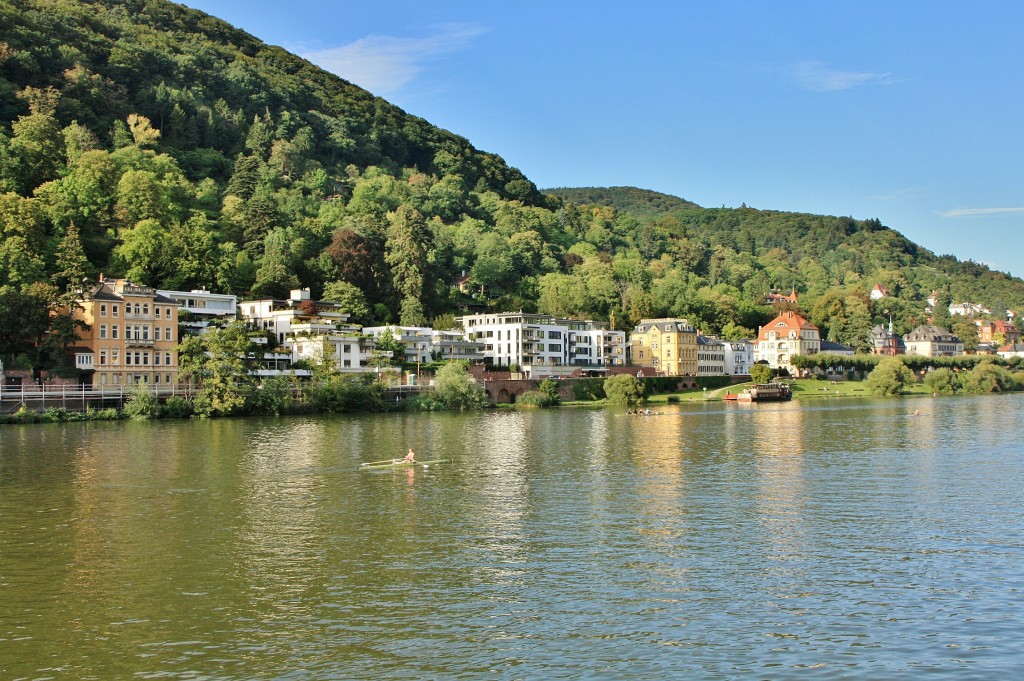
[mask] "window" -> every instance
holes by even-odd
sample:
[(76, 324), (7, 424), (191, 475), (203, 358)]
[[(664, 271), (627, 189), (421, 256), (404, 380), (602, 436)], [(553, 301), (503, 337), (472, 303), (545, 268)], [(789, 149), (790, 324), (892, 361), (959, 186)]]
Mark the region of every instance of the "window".
[(167, 351), (169, 352), (165, 352), (165, 360), (164, 364), (169, 367), (172, 363), (171, 358), (171, 352)]
[(143, 326), (142, 329), (142, 339), (145, 340), (149, 340), (149, 326)]
[(107, 305), (105, 304), (101, 304), (100, 307), (100, 316), (102, 317), (106, 317), (107, 315)]
[(143, 315), (148, 316), (149, 314), (149, 308), (148, 304), (144, 304), (142, 310)]
[(161, 339), (161, 327), (157, 326), (155, 327), (154, 328), (154, 340), (156, 341), (160, 341)]
[(100, 349), (99, 354), (99, 364), (104, 367), (107, 363), (107, 349)]
[(172, 308), (168, 307), (165, 310), (165, 318), (168, 319), (172, 319)]
[(111, 350), (111, 364), (116, 365), (120, 363), (119, 350), (115, 348)]
[(154, 314), (156, 319), (160, 319), (161, 317), (161, 310), (158, 306), (154, 306)]
[(119, 315), (119, 306), (115, 305), (111, 305), (111, 313), (113, 317), (118, 317)]
[(125, 357), (125, 364), (127, 365), (131, 365), (132, 363), (132, 353), (128, 352), (126, 352)]
[(111, 330), (111, 338), (114, 339), (118, 339), (119, 337), (119, 332), (120, 326), (118, 325), (112, 325)]
[(150, 353), (148, 352), (144, 352), (143, 355), (143, 365), (145, 366), (150, 364)]
[(159, 366), (160, 364), (161, 357), (159, 352), (155, 352), (154, 355), (154, 365)]
[(141, 365), (141, 353), (137, 351), (134, 354), (135, 365)]
[(160, 383), (160, 375), (158, 374), (154, 374), (154, 383)]
[(107, 339), (107, 325), (101, 324), (99, 327), (99, 339)]

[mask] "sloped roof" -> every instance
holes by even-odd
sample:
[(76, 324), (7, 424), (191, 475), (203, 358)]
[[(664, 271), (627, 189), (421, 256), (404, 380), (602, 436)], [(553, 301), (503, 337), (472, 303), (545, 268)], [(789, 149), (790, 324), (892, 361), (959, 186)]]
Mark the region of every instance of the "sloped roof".
[(787, 334), (791, 331), (797, 331), (808, 330), (819, 331), (818, 327), (812, 324), (805, 318), (799, 314), (793, 311), (786, 311), (781, 314), (762, 327), (758, 335), (758, 340), (767, 340), (770, 332), (774, 331), (781, 334)]

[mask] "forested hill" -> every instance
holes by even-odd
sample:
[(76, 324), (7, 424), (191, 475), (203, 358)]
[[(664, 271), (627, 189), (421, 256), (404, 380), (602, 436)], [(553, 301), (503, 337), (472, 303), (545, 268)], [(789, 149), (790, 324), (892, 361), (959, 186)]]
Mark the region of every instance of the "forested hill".
[[(0, 0), (0, 337), (0, 359), (35, 353), (35, 362), (69, 338), (49, 314), (100, 272), (171, 290), (206, 287), (245, 296), (283, 296), (300, 285), (347, 306), (355, 323), (451, 324), (451, 315), (465, 309), (519, 309), (611, 321), (621, 329), (644, 317), (683, 316), (705, 331), (746, 336), (771, 317), (763, 297), (770, 288), (797, 289), (803, 309), (835, 340), (860, 345), (868, 327), (891, 315), (900, 332), (925, 318), (925, 298), (935, 289), (944, 300), (980, 302), (997, 314), (1024, 310), (1024, 283), (975, 264), (932, 255), (876, 221), (741, 209), (705, 209), (682, 199), (631, 188), (556, 190), (542, 195), (524, 174), (457, 135), (433, 126), (343, 80), (206, 14), (162, 0)], [(896, 297), (875, 305), (866, 296), (875, 283), (887, 285)], [(472, 275), (473, 297), (448, 285), (465, 271)]]
[(700, 207), (696, 204), (681, 198), (649, 190), (632, 187), (586, 187), (584, 188), (560, 188), (544, 189), (542, 193), (559, 198), (562, 202), (583, 205), (596, 205), (612, 207), (618, 211), (629, 213), (637, 217), (655, 216), (670, 212)]

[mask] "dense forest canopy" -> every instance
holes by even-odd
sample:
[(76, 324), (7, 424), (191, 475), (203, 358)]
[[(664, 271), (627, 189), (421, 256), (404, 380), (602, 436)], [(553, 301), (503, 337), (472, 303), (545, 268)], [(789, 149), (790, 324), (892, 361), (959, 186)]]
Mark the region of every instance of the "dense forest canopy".
[[(943, 300), (981, 302), (997, 316), (1024, 309), (1024, 282), (951, 256), (937, 257), (876, 221), (739, 208), (706, 209), (679, 198), (628, 187), (539, 191), (530, 180), (500, 159), (277, 47), (273, 48), (209, 15), (162, 0), (0, 0), (0, 325), (0, 358), (28, 354), (37, 363), (58, 361), (73, 332), (55, 313), (100, 272), (170, 289), (206, 288), (245, 296), (283, 296), (298, 286), (345, 304), (356, 322), (451, 323), (451, 315), (467, 309), (519, 309), (610, 321), (623, 329), (644, 317), (685, 316), (706, 332), (738, 337), (751, 334), (773, 314), (762, 302), (770, 289), (797, 290), (801, 306), (829, 338), (861, 347), (871, 326), (890, 318), (901, 333), (926, 319), (925, 299), (935, 290)], [(894, 297), (873, 303), (867, 294), (875, 283), (886, 285)], [(471, 274), (473, 296), (448, 285), (464, 272)]]

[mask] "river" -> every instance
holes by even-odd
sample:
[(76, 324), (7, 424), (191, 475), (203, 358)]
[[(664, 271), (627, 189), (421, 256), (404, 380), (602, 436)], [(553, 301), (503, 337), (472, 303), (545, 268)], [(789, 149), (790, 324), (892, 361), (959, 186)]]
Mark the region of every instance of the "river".
[[(1001, 678), (1024, 668), (1024, 395), (905, 400), (828, 400), (752, 405), (701, 402), (660, 407), (661, 414), (636, 417), (617, 410), (566, 408), (530, 411), (0, 426), (0, 679), (410, 679), (921, 678)], [(358, 463), (402, 454), (412, 445), (421, 459), (452, 459), (426, 468), (365, 472)]]

